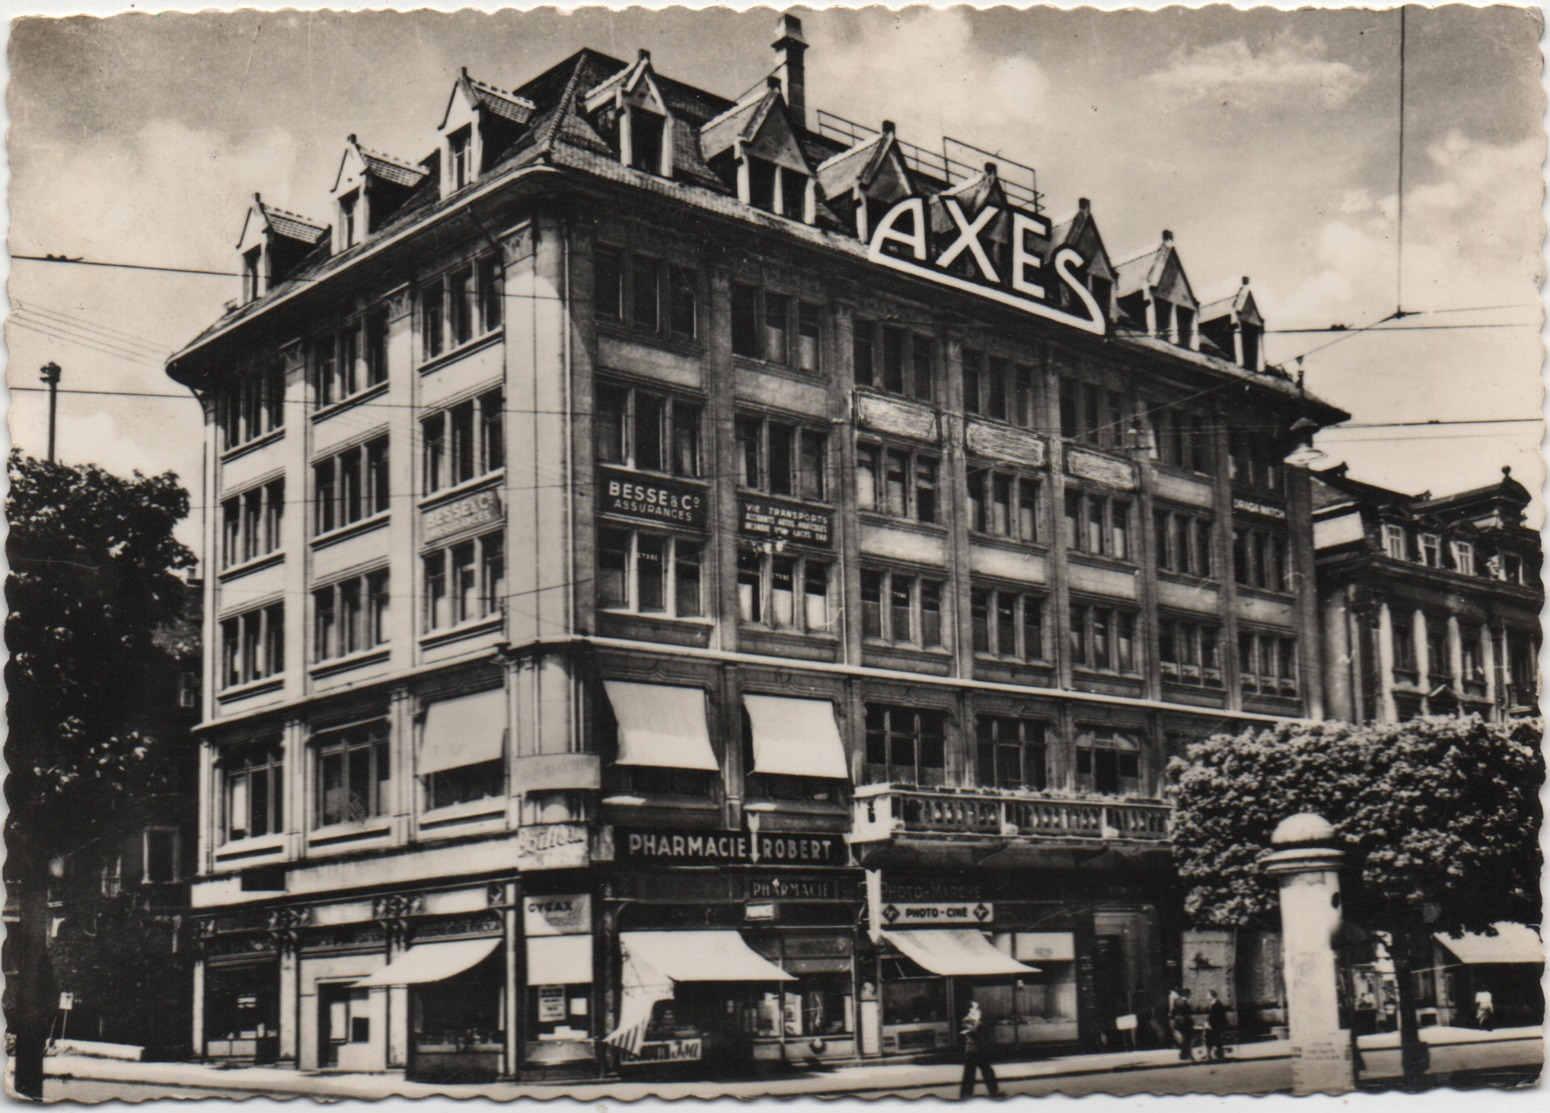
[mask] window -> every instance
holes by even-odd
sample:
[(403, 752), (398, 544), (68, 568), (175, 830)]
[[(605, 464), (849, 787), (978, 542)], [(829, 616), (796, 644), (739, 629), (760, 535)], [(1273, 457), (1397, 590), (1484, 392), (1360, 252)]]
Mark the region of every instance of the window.
[(425, 494), (448, 488), (501, 469), (505, 462), (504, 433), (504, 395), (502, 389), (497, 388), (422, 419), (422, 445)]
[(388, 803), (387, 787), (391, 776), (387, 723), (374, 721), (319, 733), (314, 739), (315, 785), (314, 827), (322, 827), (345, 823), (361, 823), (368, 819), (385, 814)]
[(221, 563), (223, 568), (228, 568), (278, 552), (282, 543), (282, 527), (284, 508), (284, 479), (277, 479), (222, 501)]
[(866, 745), (867, 779), (869, 783), (899, 783), (923, 786), (938, 786), (945, 783), (945, 715), (937, 711), (886, 705), (868, 704), (866, 710)]
[(799, 221), (805, 219), (806, 197), (811, 181), (807, 175), (762, 159), (747, 156), (747, 196), (742, 200), (758, 209)]
[(595, 312), (598, 318), (644, 334), (692, 341), (697, 334), (698, 277), (693, 269), (636, 252), (604, 245), (597, 247), (594, 258)]
[(1475, 575), (1475, 553), (1472, 542), (1454, 540), (1451, 544), (1452, 561), (1454, 569), (1461, 574), (1470, 575)]
[(504, 535), (498, 531), (451, 545), (425, 555), (422, 559), (424, 581), (425, 629), (434, 631), (493, 616), (501, 612), (505, 594)]
[(1170, 404), (1153, 407), (1148, 416), (1153, 424), (1156, 443), (1156, 455), (1163, 463), (1205, 474), (1214, 473), (1213, 445), (1215, 433), (1207, 416), (1197, 411)]
[(453, 268), (420, 289), (420, 318), (422, 359), (428, 361), (492, 332), (502, 324), (503, 276), (499, 261), (493, 255)]
[(1113, 449), (1124, 448), (1130, 408), (1124, 394), (1071, 376), (1062, 376), (1059, 381), (1059, 410), (1062, 437), (1077, 440), (1090, 445)]
[(314, 591), (314, 662), (366, 651), (387, 642), (387, 622), (390, 597), (388, 569), (380, 569), (341, 581)]
[(819, 372), (822, 306), (754, 286), (734, 283), (731, 288), (732, 348), (734, 355), (776, 363), (810, 374)]
[(1046, 659), (1043, 620), (1043, 600), (1040, 596), (1004, 589), (976, 587), (971, 591), (971, 621), (974, 653), (1028, 661), (1040, 661)]
[(1130, 543), (1131, 504), (1130, 500), (1069, 487), (1065, 494), (1066, 540), (1070, 551), (1110, 557), (1119, 560), (1133, 560)]
[(701, 407), (699, 403), (644, 389), (599, 383), (594, 404), (594, 432), (596, 457), (601, 462), (689, 477), (701, 477)]
[(424, 777), (426, 793), (426, 809), (430, 810), (502, 795), (506, 792), (503, 762), (497, 760), (462, 766)]
[(1233, 530), (1233, 555), (1235, 581), (1242, 586), (1277, 592), (1291, 591), (1292, 571), (1289, 561), (1289, 540), (1285, 533), (1260, 527), (1240, 527)]
[(386, 356), (388, 321), (386, 310), (375, 310), (347, 323), (338, 330), (316, 341), (313, 350), (314, 406), (319, 409), (332, 405), (385, 382), (387, 378)]
[(1423, 618), (1428, 658), (1427, 665), (1432, 684), (1452, 681), (1452, 668), (1446, 619), (1438, 616)]
[(1242, 486), (1252, 487), (1274, 493), (1283, 493), (1285, 489), (1284, 447), (1262, 432), (1240, 429), (1229, 433), (1229, 470), (1232, 481)]
[(933, 398), (932, 336), (913, 332), (902, 327), (857, 318), (853, 325), (853, 359), (856, 384), (928, 402)]
[(1478, 625), (1463, 624), (1460, 630), (1461, 664), (1461, 680), (1467, 692), (1472, 695), (1483, 695), (1486, 677), (1483, 666), (1482, 647), (1482, 631)]
[(1507, 634), (1507, 640), (1510, 646), (1508, 657), (1508, 672), (1512, 689), (1508, 699), (1511, 706), (1531, 706), (1537, 703), (1539, 642), (1537, 637), (1520, 630), (1510, 630)]
[(795, 553), (774, 553), (759, 547), (739, 549), (737, 575), (738, 610), (741, 621), (777, 629), (804, 631), (808, 633), (829, 633), (833, 624), (831, 605), (831, 562), (827, 559)]
[(284, 605), (279, 603), (254, 609), (221, 621), (221, 688), (229, 688), (273, 677), (284, 671)]
[(242, 255), (242, 299), (244, 303), (255, 300), (262, 294), (261, 273), (262, 247), (254, 247)]
[(1216, 624), (1189, 619), (1161, 616), (1158, 623), (1158, 654), (1162, 675), (1168, 681), (1206, 686), (1219, 686), (1223, 683), (1220, 662), (1220, 629)]
[(473, 180), (474, 170), (472, 163), (472, 136), (471, 127), (464, 127), (450, 134), (447, 141), (448, 149), (448, 182), (450, 189), (454, 191), (462, 188)]
[(385, 434), (314, 464), (314, 534), (321, 535), (388, 511), (389, 504), (388, 438)]
[(861, 586), (864, 638), (925, 647), (939, 647), (943, 645), (942, 603), (944, 586), (942, 581), (895, 571), (862, 569)]
[(143, 881), (147, 884), (165, 884), (177, 882), (181, 878), (179, 834), (177, 828), (163, 827), (150, 827), (143, 830)]
[(1033, 543), (1039, 540), (1041, 511), (1042, 483), (1037, 478), (1004, 471), (990, 470), (971, 461), (967, 479), (971, 529), (979, 533)]
[(964, 348), (962, 355), (962, 375), (965, 412), (1010, 423), (1028, 429), (1036, 428), (1038, 419), (1035, 390), (1036, 374), (1034, 368), (1014, 362), (1004, 357), (990, 356), (978, 349)]
[(1136, 616), (1131, 612), (1075, 602), (1070, 607), (1070, 651), (1073, 665), (1091, 670), (1132, 673), (1136, 671), (1135, 634)]
[(1395, 614), (1391, 621), (1391, 641), (1393, 668), (1396, 673), (1408, 674), (1412, 680), (1418, 676), (1418, 669), (1413, 625), (1410, 616)]
[(636, 104), (627, 108), (627, 117), (630, 130), (630, 166), (635, 169), (658, 175), (663, 174), (663, 151), (666, 120), (663, 115), (646, 110)]
[(702, 586), (703, 542), (670, 534), (604, 526), (598, 529), (597, 574), (597, 603), (601, 608), (664, 616), (699, 617), (705, 613)]
[(977, 720), (977, 773), (979, 786), (1012, 789), (1044, 789), (1047, 785), (1046, 754), (1046, 724), (1042, 721), (1004, 716), (980, 715)]
[(939, 462), (937, 457), (907, 449), (861, 441), (857, 447), (857, 491), (859, 508), (926, 523), (937, 522)]
[(808, 428), (751, 414), (736, 418), (736, 431), (739, 448), (739, 485), (772, 494), (817, 500), (825, 499), (827, 488), (827, 432)]
[(221, 820), (225, 841), (276, 834), (284, 831), (284, 771), (283, 752), (278, 740), (227, 751), (221, 758), (223, 812)]
[[(1273, 695), (1296, 696), (1298, 689), (1298, 652), (1296, 639), (1273, 634), (1239, 631), (1239, 662), (1241, 686), (1245, 692)], [(1414, 649), (1412, 642), (1410, 652), (1413, 669)]]
[(1076, 787), (1081, 790), (1111, 795), (1134, 794), (1140, 792), (1140, 755), (1137, 740), (1126, 734), (1093, 731), (1081, 733), (1076, 748)]
[(217, 411), (221, 429), (223, 451), (241, 447), (284, 427), (284, 367), (276, 362), (241, 376), (218, 398)]
[(1423, 532), (1419, 537), (1419, 549), (1420, 563), (1431, 568), (1440, 568), (1442, 563), (1442, 548), (1440, 535)]
[(1154, 509), (1155, 562), (1160, 570), (1206, 578), (1213, 575), (1213, 544), (1214, 526), (1211, 519), (1190, 513), (1164, 509)]

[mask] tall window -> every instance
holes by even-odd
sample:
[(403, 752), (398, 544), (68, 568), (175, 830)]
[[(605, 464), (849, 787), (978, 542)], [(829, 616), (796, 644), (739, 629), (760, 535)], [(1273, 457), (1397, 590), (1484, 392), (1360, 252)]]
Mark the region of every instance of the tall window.
[(422, 444), (425, 493), (430, 493), (465, 482), (501, 469), (505, 463), (504, 428), (504, 392), (497, 388), (422, 419)]
[(452, 268), (425, 285), (419, 291), (422, 359), (428, 361), (489, 334), (500, 327), (502, 321), (503, 277), (499, 261), (492, 255)]
[(1113, 449), (1123, 448), (1131, 414), (1129, 400), (1121, 392), (1071, 376), (1062, 376), (1059, 381), (1059, 411), (1062, 437), (1077, 440), (1090, 445)]
[(1007, 716), (981, 715), (976, 720), (977, 746), (977, 779), (980, 786), (1013, 789), (1044, 789), (1047, 785), (1046, 752), (1046, 725), (1043, 721)]
[(1233, 535), (1234, 571), (1236, 582), (1242, 586), (1277, 592), (1292, 591), (1289, 539), (1283, 531), (1259, 527), (1245, 527), (1234, 528)]
[(598, 532), (597, 569), (597, 601), (600, 608), (663, 616), (699, 617), (705, 614), (702, 583), (703, 542), (676, 535), (600, 525)]
[(831, 592), (832, 563), (828, 559), (793, 552), (781, 553), (768, 552), (760, 548), (741, 548), (738, 553), (737, 582), (739, 617), (742, 622), (778, 629), (827, 634), (832, 629)]
[(732, 348), (734, 355), (775, 363), (807, 373), (818, 373), (820, 366), (822, 309), (819, 305), (755, 286), (734, 283), (731, 290)]
[(1071, 551), (1109, 557), (1119, 560), (1132, 560), (1131, 543), (1131, 501), (1127, 499), (1068, 487), (1065, 494), (1065, 523), (1067, 544)]
[(274, 480), (222, 501), (221, 567), (228, 568), (278, 552), (282, 543), (282, 528), (284, 508), (284, 478)]
[(1044, 602), (1040, 596), (1004, 589), (976, 587), (971, 591), (971, 621), (975, 653), (1029, 661), (1040, 661), (1046, 659), (1044, 629)]
[(1220, 686), (1222, 682), (1220, 663), (1220, 629), (1216, 624), (1177, 617), (1161, 616), (1158, 621), (1158, 654), (1163, 677), (1170, 681), (1208, 686)]
[(1132, 612), (1083, 603), (1072, 603), (1070, 610), (1069, 648), (1073, 664), (1082, 668), (1100, 671), (1132, 673), (1138, 670), (1135, 643), (1136, 616)]
[(313, 352), (314, 406), (320, 408), (330, 406), (386, 382), (387, 376), (386, 358), (388, 321), (386, 310), (377, 309), (362, 315), (315, 342)]
[(859, 385), (929, 402), (933, 397), (933, 341), (931, 335), (913, 332), (905, 328), (857, 318), (853, 326), (853, 354), (855, 381)]
[(1423, 533), (1419, 535), (1418, 544), (1420, 562), (1427, 567), (1438, 568), (1442, 566), (1442, 542), (1439, 535), (1431, 533)]
[(1155, 545), (1154, 549), (1157, 568), (1161, 570), (1205, 578), (1213, 576), (1213, 543), (1214, 525), (1210, 518), (1180, 511), (1159, 508), (1154, 510)]
[(426, 554), (422, 559), (423, 574), (424, 624), (427, 630), (446, 629), (499, 614), (504, 601), (506, 572), (503, 533), (497, 531), (450, 545)]
[(451, 190), (457, 190), (462, 188), (473, 180), (475, 170), (472, 164), (472, 136), (471, 127), (464, 127), (448, 135), (448, 178)]
[(1383, 548), (1385, 555), (1392, 559), (1405, 561), (1408, 557), (1408, 537), (1407, 530), (1402, 526), (1391, 523), (1384, 523), (1381, 528)]
[(978, 466), (971, 460), (968, 481), (970, 528), (979, 533), (1030, 542), (1039, 541), (1042, 483), (1036, 477)]
[(283, 428), (285, 379), (284, 368), (277, 360), (240, 376), (218, 397), (217, 414), (221, 430), (223, 451), (241, 447)]
[(277, 603), (244, 612), (221, 621), (221, 687), (229, 688), (273, 677), (284, 671), (284, 604)]
[(701, 477), (701, 403), (643, 388), (602, 383), (597, 386), (594, 407), (594, 429), (596, 456), (600, 462), (688, 477)]
[(1415, 679), (1417, 672), (1417, 658), (1412, 621), (1408, 615), (1394, 614), (1391, 623), (1392, 668), (1398, 673), (1409, 674), (1411, 679)]
[(1475, 560), (1475, 552), (1473, 544), (1467, 541), (1456, 540), (1451, 543), (1452, 560), (1454, 569), (1464, 575), (1475, 575), (1476, 571)]
[(314, 464), (314, 533), (320, 535), (387, 512), (390, 504), (388, 456), (388, 438), (385, 434)]
[(1135, 794), (1140, 791), (1140, 755), (1137, 740), (1128, 734), (1096, 730), (1080, 734), (1076, 748), (1076, 787), (1081, 790), (1111, 795)]
[(637, 105), (631, 105), (628, 110), (628, 125), (630, 129), (631, 151), (630, 167), (656, 175), (663, 174), (663, 153), (666, 119), (663, 115), (645, 109)]
[(386, 813), (388, 804), (387, 790), (391, 775), (387, 724), (379, 720), (322, 732), (314, 737), (312, 748), (315, 762), (314, 827), (360, 822)]
[(923, 786), (936, 786), (945, 784), (945, 717), (941, 712), (889, 705), (869, 704), (866, 709), (866, 746), (867, 778), (870, 783), (899, 783)]
[(1205, 474), (1214, 473), (1213, 439), (1214, 433), (1209, 418), (1200, 412), (1176, 405), (1168, 404), (1154, 407), (1148, 416), (1154, 428), (1157, 456), (1164, 463)]
[(1229, 468), (1231, 480), (1239, 485), (1257, 488), (1273, 493), (1284, 493), (1285, 481), (1284, 448), (1272, 437), (1266, 437), (1263, 433), (1247, 430), (1233, 430), (1229, 436)]
[(220, 762), (223, 797), (222, 826), (225, 841), (276, 834), (284, 830), (284, 771), (283, 752), (277, 739), (223, 752)]
[(930, 648), (943, 646), (943, 606), (944, 584), (939, 580), (896, 571), (863, 569), (861, 575), (863, 637), (899, 644)]
[(1478, 625), (1463, 624), (1460, 630), (1461, 658), (1461, 679), (1467, 693), (1476, 696), (1483, 695), (1486, 677), (1483, 665), (1481, 629)]
[[(1268, 632), (1239, 631), (1239, 662), (1241, 685), (1245, 692), (1273, 695), (1294, 696), (1298, 690), (1297, 639)], [(1413, 641), (1410, 645), (1410, 669), (1415, 667)]]
[(313, 592), (314, 612), (314, 661), (321, 661), (365, 651), (387, 642), (387, 623), (390, 599), (388, 569), (380, 569), (334, 583)]
[(1431, 616), (1424, 619), (1425, 636), (1428, 653), (1428, 671), (1433, 684), (1452, 680), (1452, 668), (1446, 617)]
[(965, 348), (962, 354), (963, 407), (967, 413), (1009, 422), (1023, 428), (1032, 429), (1037, 427), (1038, 415), (1036, 404), (1036, 372), (1034, 368), (999, 356), (989, 355), (977, 349)]
[(736, 420), (736, 431), (739, 449), (739, 485), (772, 494), (819, 500), (825, 499), (827, 486), (827, 432), (756, 415), (741, 415)]
[(905, 448), (863, 441), (857, 444), (856, 479), (858, 508), (926, 523), (935, 523), (938, 519), (939, 460), (936, 456)]
[(698, 276), (693, 269), (640, 253), (601, 244), (594, 254), (595, 313), (600, 320), (628, 328), (634, 332), (683, 340), (693, 340), (697, 335)]

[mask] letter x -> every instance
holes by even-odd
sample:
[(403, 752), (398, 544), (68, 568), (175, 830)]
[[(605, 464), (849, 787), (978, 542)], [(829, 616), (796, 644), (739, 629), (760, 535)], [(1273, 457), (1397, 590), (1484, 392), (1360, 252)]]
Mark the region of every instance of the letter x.
[(993, 206), (986, 205), (971, 224), (965, 216), (956, 199), (950, 197), (945, 199), (945, 208), (959, 231), (958, 239), (937, 259), (937, 265), (945, 270), (966, 248), (971, 252), (983, 276), (990, 282), (999, 282), (999, 278), (979, 238), (980, 231), (999, 214), (999, 209)]

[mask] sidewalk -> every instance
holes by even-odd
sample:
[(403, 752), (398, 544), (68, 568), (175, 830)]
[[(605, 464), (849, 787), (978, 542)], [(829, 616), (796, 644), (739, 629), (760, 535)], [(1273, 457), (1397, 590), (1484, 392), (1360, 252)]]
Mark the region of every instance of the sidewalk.
[[(445, 1085), (407, 1082), (398, 1073), (374, 1074), (315, 1073), (270, 1067), (225, 1068), (199, 1063), (141, 1063), (62, 1055), (45, 1061), (49, 1078), (88, 1080), (246, 1095), (251, 1094), (304, 1095), (325, 1098), (377, 1099), (388, 1095), (499, 1099), (564, 1097), (583, 1102), (640, 1098), (729, 1097), (743, 1098), (851, 1093), (885, 1093), (894, 1090), (957, 1084), (962, 1068), (959, 1064), (872, 1063), (843, 1066), (834, 1070), (763, 1079), (705, 1082), (657, 1082), (625, 1080), (536, 1084), (503, 1082), (462, 1085)], [(998, 1062), (997, 1076), (1006, 1081), (1189, 1066), (1170, 1049), (1073, 1055), (1036, 1060)], [(1483, 1032), (1474, 1029), (1434, 1027), (1421, 1030), (1423, 1042), (1435, 1046), (1541, 1039), (1539, 1026)], [(1284, 1059), (1290, 1056), (1290, 1041), (1274, 1040), (1232, 1046), (1232, 1061)], [(1397, 1032), (1360, 1037), (1360, 1048), (1374, 1051), (1399, 1047)]]

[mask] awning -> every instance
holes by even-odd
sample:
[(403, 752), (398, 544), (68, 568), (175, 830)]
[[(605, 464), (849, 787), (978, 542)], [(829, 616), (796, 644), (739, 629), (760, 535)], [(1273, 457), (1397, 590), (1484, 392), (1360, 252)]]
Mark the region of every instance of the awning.
[(1017, 961), (997, 949), (977, 930), (965, 928), (884, 931), (881, 936), (912, 961), (931, 972), (946, 976), (1016, 976), (1039, 972), (1037, 968)]
[(636, 967), (643, 966), (671, 982), (766, 982), (795, 980), (792, 976), (751, 949), (736, 930), (696, 930), (688, 931), (621, 932), (620, 940), (625, 964)]
[(417, 771), (420, 776), (502, 759), (506, 720), (505, 694), (503, 689), (494, 689), (465, 696), (432, 702), (426, 706), (422, 743)]
[(750, 694), (743, 697), (752, 730), (754, 771), (759, 773), (849, 779), (849, 768), (831, 701)]
[(527, 952), (527, 984), (532, 985), (553, 985), (590, 984), (593, 980), (592, 935), (529, 937), (526, 942)]
[(445, 980), (472, 969), (495, 952), (501, 943), (499, 937), (414, 945), (377, 972), (354, 983), (355, 988), (385, 987), (431, 983)]
[(711, 746), (706, 717), (704, 692), (696, 688), (606, 680), (604, 686), (618, 724), (618, 754), (615, 764), (717, 771), (719, 767)]
[(1438, 933), (1434, 938), (1452, 953), (1462, 964), (1471, 965), (1504, 964), (1541, 964), (1545, 961), (1543, 945), (1537, 933), (1531, 927), (1515, 923), (1503, 922), (1494, 924), (1498, 934), (1493, 936), (1464, 932), (1459, 938)]

